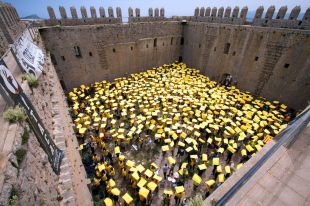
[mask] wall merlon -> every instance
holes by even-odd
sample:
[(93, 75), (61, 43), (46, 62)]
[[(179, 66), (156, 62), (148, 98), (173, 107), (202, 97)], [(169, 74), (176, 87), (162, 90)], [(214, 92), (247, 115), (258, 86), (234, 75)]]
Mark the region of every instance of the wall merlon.
[(284, 19), (285, 15), (287, 11), (287, 6), (282, 6), (279, 10), (277, 15), (276, 18), (277, 19)]
[(51, 6), (48, 6), (47, 8), (50, 20), (51, 19), (52, 20), (56, 20), (56, 16), (54, 10)]
[(81, 11), (81, 15), (83, 19), (87, 18), (87, 11), (85, 7), (83, 6), (81, 6), (80, 11)]
[(140, 8), (136, 8), (135, 11), (136, 17), (140, 17)]
[(194, 16), (198, 16), (199, 14), (199, 7), (196, 7), (194, 11)]
[(220, 7), (218, 11), (218, 15), (216, 15), (220, 18), (222, 18), (224, 13), (224, 7)]
[(117, 6), (116, 11), (117, 18), (122, 18), (122, 12), (120, 7), (118, 7)]
[(96, 19), (97, 17), (96, 10), (94, 6), (91, 6), (90, 8), (91, 18)]
[(130, 6), (128, 9), (128, 15), (129, 19), (131, 17), (133, 17), (133, 10)]
[(73, 6), (70, 7), (71, 15), (72, 19), (78, 19), (77, 11), (75, 7)]
[(114, 12), (112, 7), (109, 7), (108, 10), (108, 14), (110, 18), (113, 17), (114, 17)]
[(153, 17), (153, 8), (149, 8), (148, 13), (149, 17)]
[(231, 7), (227, 7), (225, 10), (225, 15), (224, 16), (225, 18), (229, 18), (231, 14)]
[(203, 7), (200, 8), (199, 16), (204, 17), (205, 15), (205, 8)]
[(272, 19), (273, 16), (275, 11), (275, 6), (270, 6), (267, 10), (265, 17), (265, 19)]
[(105, 11), (106, 10), (102, 7), (99, 8), (99, 13), (101, 18), (105, 18), (106, 16)]
[(164, 17), (165, 15), (165, 10), (166, 9), (162, 8), (160, 10), (160, 17)]
[[(128, 22), (141, 22), (164, 21), (179, 21), (183, 20), (215, 23), (232, 24), (242, 25), (245, 24), (255, 26), (300, 29), (310, 29), (310, 24), (309, 22), (310, 14), (309, 8), (306, 12), (301, 21), (297, 21), (297, 18), (301, 10), (300, 6), (296, 6), (291, 12), (288, 19), (284, 19), (287, 10), (287, 6), (282, 6), (279, 10), (275, 19), (273, 17), (276, 10), (275, 6), (268, 7), (265, 15), (263, 6), (258, 7), (256, 11), (252, 22), (247, 21), (248, 6), (242, 7), (241, 12), (239, 7), (237, 6), (232, 9), (231, 7), (224, 8), (224, 7), (217, 8), (217, 7), (196, 7), (193, 16), (177, 16), (166, 18), (164, 12), (164, 8), (148, 8), (148, 16), (141, 17), (139, 8), (135, 8), (135, 16), (133, 10), (130, 6), (128, 9)], [(59, 10), (61, 15), (61, 19), (57, 21), (54, 11), (52, 7), (48, 7), (48, 12), (51, 19), (46, 21), (45, 22), (47, 26), (57, 25), (58, 24), (68, 26), (73, 25), (77, 25), (109, 23), (118, 23), (122, 22), (122, 15), (121, 8), (117, 6), (115, 15), (112, 7), (108, 7), (108, 14), (106, 15), (104, 7), (99, 8), (100, 21), (97, 15), (95, 7), (90, 7), (90, 17), (88, 17), (85, 7), (81, 7), (81, 21), (78, 16), (75, 7), (70, 7), (71, 17), (67, 16), (65, 8), (60, 5)], [(12, 24), (12, 19), (16, 17), (12, 13), (13, 17), (8, 20), (9, 24)], [(117, 20), (112, 19), (117, 17)], [(93, 21), (89, 20), (93, 18)]]
[(238, 18), (239, 12), (239, 8), (237, 5), (233, 10), (232, 17), (234, 18)]
[(240, 19), (243, 19), (241, 20), (246, 21), (246, 19), (248, 11), (248, 7), (246, 6), (242, 8), (240, 15)]
[(131, 10), (130, 10), (131, 8), (128, 9), (129, 15), (128, 23), (145, 22), (163, 21), (167, 21), (176, 20), (173, 18), (165, 18), (165, 12), (164, 8), (150, 8), (149, 7), (147, 16), (140, 17), (140, 9), (137, 8), (136, 11), (136, 16), (130, 15)]
[(155, 8), (154, 12), (154, 16), (157, 17), (159, 17), (159, 9), (157, 8)]
[(211, 14), (211, 8), (209, 7), (207, 7), (205, 12), (205, 16), (209, 17)]
[(65, 8), (63, 6), (59, 6), (59, 8), (60, 14), (62, 19), (67, 19), (67, 16)]
[(217, 11), (217, 7), (213, 7), (211, 13), (211, 17), (216, 17)]
[(254, 18), (255, 19), (261, 19), (264, 11), (264, 7), (262, 6), (260, 6), (256, 11)]
[(302, 20), (305, 21), (310, 21), (310, 6), (306, 11), (304, 15)]
[(301, 10), (300, 6), (295, 6), (292, 10), (289, 17), (289, 20), (297, 20), (297, 18)]

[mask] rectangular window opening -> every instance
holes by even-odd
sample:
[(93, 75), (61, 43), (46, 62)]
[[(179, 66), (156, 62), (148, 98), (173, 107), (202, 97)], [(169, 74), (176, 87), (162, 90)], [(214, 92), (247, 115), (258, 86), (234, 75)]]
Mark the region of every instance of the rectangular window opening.
[(230, 43), (226, 43), (224, 47), (224, 54), (228, 54), (229, 52), (230, 47)]
[(74, 50), (76, 58), (77, 57), (81, 57), (81, 53), (80, 48), (79, 46), (74, 46)]

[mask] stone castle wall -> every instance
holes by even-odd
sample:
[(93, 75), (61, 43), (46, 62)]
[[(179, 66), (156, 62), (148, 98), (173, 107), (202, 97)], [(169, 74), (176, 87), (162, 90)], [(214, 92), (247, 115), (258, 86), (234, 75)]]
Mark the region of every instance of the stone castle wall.
[(309, 75), (310, 71), (310, 31), (274, 28), (258, 27), (253, 27), (223, 24), (211, 24), (203, 22), (189, 22), (184, 28), (184, 38), (185, 42), (182, 52), (183, 60), (189, 66), (198, 68), (206, 75), (214, 80), (219, 81), (224, 73), (232, 74), (234, 78), (238, 81), (238, 87), (242, 89), (267, 98), (273, 100), (278, 99), (295, 108), (300, 108), (305, 107), (310, 97), (310, 79)]
[[(182, 25), (178, 22), (154, 22), (150, 23), (112, 24), (75, 27), (63, 27), (41, 28), (40, 32), (43, 38), (47, 48), (50, 52), (60, 79), (62, 80), (68, 90), (78, 86), (83, 83), (88, 84), (105, 79), (112, 80), (117, 77), (133, 73), (178, 60), (181, 53), (181, 46), (180, 44), (182, 32)], [(77, 46), (79, 49), (79, 54), (77, 54)]]
[[(298, 19), (301, 9), (299, 6), (294, 7), (289, 14), (286, 6), (281, 6), (277, 12), (275, 6), (271, 6), (265, 11), (263, 6), (258, 7), (256, 11), (253, 19), (249, 20), (247, 19), (248, 7), (246, 6), (241, 9), (237, 6), (232, 9), (230, 6), (226, 8), (222, 7), (219, 8), (215, 7), (211, 8), (207, 7), (196, 8), (193, 16), (179, 16), (165, 17), (165, 8), (149, 8), (148, 12), (148, 16), (141, 16), (139, 8), (132, 9), (130, 6), (128, 9), (128, 23), (163, 21), (178, 21), (182, 20), (225, 24), (244, 25), (248, 25), (266, 27), (268, 27), (298, 29), (310, 29), (310, 9), (309, 7), (300, 19)], [(120, 7), (116, 7), (116, 15), (115, 15), (112, 7), (108, 7), (107, 14), (103, 7), (100, 6), (98, 15), (95, 7), (90, 7), (90, 15), (88, 15), (87, 10), (83, 5), (80, 9), (80, 18), (75, 7), (70, 7), (71, 16), (69, 17), (64, 7), (60, 5), (59, 10), (61, 18), (57, 19), (53, 8), (49, 6), (48, 8), (49, 20), (44, 21), (46, 26), (65, 25), (63, 26), (84, 25), (118, 23), (122, 23), (122, 11)], [(286, 18), (286, 14), (288, 14), (288, 18)]]
[(25, 26), (20, 20), (18, 14), (16, 10), (11, 4), (5, 3), (0, 2), (0, 57), (4, 54), (7, 49), (8, 45), (13, 43), (16, 38), (18, 37), (25, 27)]
[[(140, 10), (136, 8), (134, 17), (133, 10), (129, 7), (129, 24), (109, 24), (78, 27), (47, 27), (40, 30), (47, 48), (51, 51), (59, 75), (68, 90), (83, 83), (87, 84), (105, 79), (112, 80), (117, 77), (137, 72), (177, 60), (182, 60), (190, 66), (201, 69), (203, 73), (218, 81), (224, 73), (231, 73), (237, 81), (240, 88), (271, 99), (278, 99), (295, 108), (305, 107), (310, 94), (309, 81), (309, 30), (295, 28), (299, 12), (298, 7), (294, 8), (288, 20), (284, 20), (285, 6), (280, 9), (274, 22), (280, 21), (287, 22), (273, 27), (261, 26), (259, 22), (263, 19), (263, 8), (261, 7), (257, 10), (251, 27), (246, 19), (247, 7), (242, 8), (240, 12), (237, 6), (233, 9), (228, 8), (196, 9), (193, 17), (174, 17), (169, 19), (164, 16), (164, 10), (156, 9), (156, 14), (149, 8), (149, 17), (140, 17)], [(275, 10), (272, 6), (267, 12), (264, 18), (271, 22)], [(309, 21), (309, 8), (300, 25), (306, 25)], [(76, 57), (74, 47), (80, 47), (81, 57)], [(294, 29), (278, 28), (282, 25), (294, 28)], [(229, 47), (227, 52), (223, 52), (225, 47)]]
[(260, 6), (256, 11), (253, 20), (247, 20), (248, 7), (244, 7), (240, 10), (237, 5), (233, 10), (229, 7), (225, 8), (221, 7), (218, 10), (216, 6), (212, 8), (208, 7), (206, 9), (203, 7), (199, 8), (197, 7), (194, 12), (194, 16), (189, 20), (193, 21), (213, 23), (227, 24), (246, 25), (265, 27), (284, 28), (310, 30), (310, 8), (308, 8), (302, 18), (298, 19), (301, 9), (299, 6), (294, 7), (290, 13), (288, 18), (286, 20), (285, 16), (288, 12), (286, 6), (282, 6), (277, 12), (275, 6), (270, 6), (264, 13), (264, 7)]
[[(6, 64), (22, 87), (38, 113), (45, 127), (49, 132), (53, 140), (60, 149), (63, 150), (65, 155), (62, 161), (60, 175), (58, 176), (54, 173), (45, 153), (39, 144), (34, 134), (30, 132), (30, 139), (26, 147), (27, 153), (20, 167), (18, 172), (11, 162), (16, 162), (15, 152), (21, 144), (21, 133), (24, 129), (17, 124), (11, 125), (3, 119), (2, 114), (7, 106), (2, 98), (0, 98), (0, 111), (1, 115), (0, 122), (1, 135), (0, 148), (0, 167), (3, 172), (0, 176), (0, 205), (8, 205), (8, 200), (12, 186), (19, 190), (19, 205), (77, 205), (77, 202), (82, 205), (92, 205), (91, 196), (87, 187), (88, 183), (78, 150), (78, 144), (73, 129), (71, 119), (69, 115), (64, 94), (60, 85), (59, 79), (51, 62), (49, 53), (46, 53), (41, 40), (37, 38), (40, 42), (39, 46), (44, 50), (45, 58), (44, 72), (39, 78), (39, 86), (31, 93), (26, 81), (21, 83), (22, 73), (15, 59), (9, 50), (3, 58)], [(29, 38), (37, 36), (36, 29), (30, 29), (29, 34)], [(6, 159), (1, 158), (6, 156)]]
[[(4, 120), (3, 115), (4, 110), (1, 109), (1, 133), (4, 133), (0, 141), (5, 140), (3, 144), (0, 144), (4, 148), (0, 149), (0, 155), (3, 155), (7, 157), (7, 161), (1, 162), (4, 166), (1, 171), (0, 180), (3, 174), (4, 178), (3, 181), (0, 181), (0, 205), (8, 205), (9, 197), (12, 187), (16, 188), (19, 192), (19, 205), (59, 205), (57, 198), (59, 194), (58, 189), (59, 179), (52, 169), (46, 155), (34, 134), (30, 131), (30, 137), (27, 144), (22, 146), (21, 144), (21, 136), (24, 127), (29, 127), (27, 123), (19, 124), (10, 124)], [(46, 88), (46, 84), (40, 84), (38, 88), (34, 90), (34, 95), (30, 95), (30, 90), (26, 82), (21, 83), (21, 78), (22, 74), (20, 69), (11, 52), (9, 50), (3, 58), (4, 61), (14, 76), (21, 85), (24, 91), (30, 99), (38, 112), (46, 128), (50, 131), (52, 131), (52, 119), (50, 109), (47, 103), (48, 101), (49, 93), (41, 91)], [(27, 152), (23, 161), (19, 168), (16, 168), (17, 165), (15, 152), (22, 147), (27, 151)], [(3, 99), (2, 100), (1, 108), (7, 108), (7, 106)], [(45, 78), (43, 76), (40, 81)]]

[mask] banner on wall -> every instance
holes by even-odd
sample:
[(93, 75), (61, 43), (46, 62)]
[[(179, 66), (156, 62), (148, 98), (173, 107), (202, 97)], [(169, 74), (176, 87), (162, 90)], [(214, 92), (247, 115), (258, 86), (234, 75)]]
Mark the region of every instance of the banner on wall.
[(32, 74), (38, 77), (40, 76), (43, 70), (44, 60), (44, 56), (43, 52), (39, 47), (35, 45), (29, 37), (29, 33), (28, 32), (28, 36), (26, 31), (24, 31), (21, 35), (14, 43), (12, 47), (12, 50), (14, 54), (17, 61), (18, 61), (24, 72)]
[(57, 147), (51, 138), (48, 132), (45, 128), (40, 118), (32, 104), (28, 98), (24, 93), (22, 89), (7, 67), (4, 61), (0, 59), (0, 84), (4, 89), (6, 93), (2, 95), (8, 95), (13, 100), (16, 105), (22, 106), (25, 110), (27, 114), (29, 122), (30, 123), (37, 138), (41, 146), (46, 153), (54, 171), (58, 175), (60, 172), (60, 166), (62, 159), (64, 155), (62, 150)]

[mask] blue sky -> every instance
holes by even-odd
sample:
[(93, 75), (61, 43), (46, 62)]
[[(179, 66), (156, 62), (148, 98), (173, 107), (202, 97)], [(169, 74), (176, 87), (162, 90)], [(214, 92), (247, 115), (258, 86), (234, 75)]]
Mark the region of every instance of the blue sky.
[[(206, 7), (210, 6), (211, 8), (214, 6), (218, 7), (222, 6), (226, 7), (227, 6), (233, 7), (238, 6), (241, 8), (244, 6), (248, 6), (250, 11), (255, 11), (258, 6), (263, 5), (266, 11), (270, 5), (276, 5), (276, 12), (283, 5), (288, 5), (288, 14), (292, 8), (297, 5), (300, 5), (303, 13), (310, 5), (310, 0), (238, 0), (219, 0), (215, 1), (199, 0), (110, 0), (106, 1), (102, 0), (3, 0), (10, 3), (17, 8), (18, 14), (22, 17), (33, 14), (36, 14), (43, 18), (48, 18), (48, 15), (46, 7), (50, 5), (55, 9), (56, 16), (60, 17), (58, 9), (59, 5), (65, 6), (68, 16), (71, 16), (69, 8), (73, 5), (78, 9), (83, 5), (87, 8), (89, 14), (89, 7), (94, 5), (97, 10), (97, 14), (100, 6), (102, 6), (107, 9), (111, 5), (114, 9), (118, 6), (122, 8), (123, 17), (128, 17), (128, 6), (134, 8), (139, 7), (141, 10), (141, 15), (143, 16), (147, 15), (147, 11), (149, 7), (156, 8), (164, 7), (166, 12), (166, 16), (179, 15), (193, 15), (195, 7)], [(79, 11), (77, 15), (80, 15)]]

